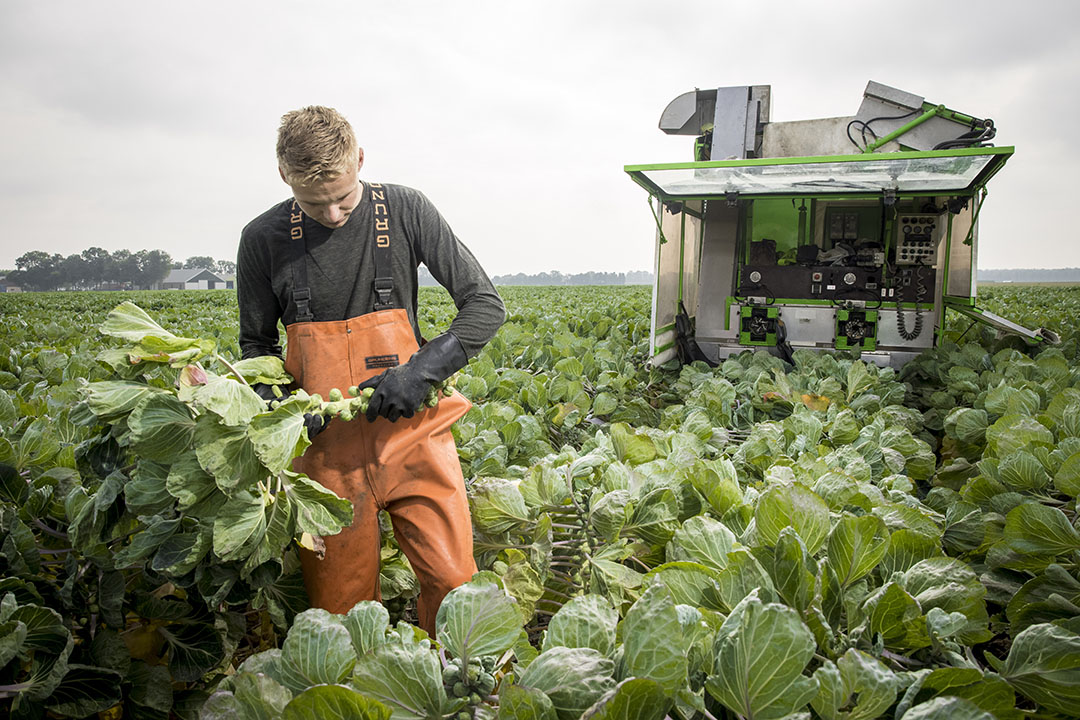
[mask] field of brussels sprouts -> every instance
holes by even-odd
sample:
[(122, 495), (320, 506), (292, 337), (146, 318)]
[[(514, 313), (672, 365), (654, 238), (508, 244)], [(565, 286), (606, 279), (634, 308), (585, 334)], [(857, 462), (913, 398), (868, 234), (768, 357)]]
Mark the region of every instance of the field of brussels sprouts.
[[(414, 626), (417, 581), (387, 531), (382, 553), (381, 602), (362, 602), (344, 616), (307, 608), (295, 548), (314, 547), (350, 520), (351, 506), (290, 467), (307, 446), (303, 412), (340, 406), (297, 395), (268, 410), (247, 383), (287, 381), (279, 362), (238, 361), (235, 293), (220, 291), (0, 295), (0, 712), (15, 718), (514, 718), (545, 720), (769, 718), (886, 719), (1066, 718), (1080, 716), (1080, 336), (1080, 287), (995, 287), (981, 290), (980, 305), (1027, 325), (1048, 327), (1063, 336), (1059, 347), (1032, 348), (951, 316), (944, 343), (897, 372), (879, 369), (851, 355), (796, 352), (793, 367), (765, 353), (743, 353), (719, 366), (645, 368), (650, 292), (644, 287), (502, 288), (510, 316), (494, 340), (455, 379), (475, 408), (453, 427), (470, 497), (479, 575), (446, 597), (432, 638)], [(442, 290), (421, 289), (421, 324), (429, 337), (448, 325), (455, 308)]]

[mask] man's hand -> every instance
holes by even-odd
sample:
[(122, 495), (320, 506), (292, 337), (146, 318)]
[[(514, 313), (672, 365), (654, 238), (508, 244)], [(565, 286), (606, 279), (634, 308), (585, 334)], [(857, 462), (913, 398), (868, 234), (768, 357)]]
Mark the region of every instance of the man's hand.
[[(303, 417), (304, 425), (307, 430), (309, 440), (313, 440), (317, 434), (318, 434), (328, 426), (330, 419), (323, 416), (310, 413), (305, 413)], [(271, 404), (276, 400), (284, 399), (284, 394), (279, 397), (274, 391), (275, 386), (270, 384), (260, 383), (256, 383), (250, 386), (255, 393), (265, 401), (268, 409), (271, 409)]]
[(366, 415), (367, 421), (374, 421), (376, 417), (382, 416), (394, 423), (399, 417), (411, 418), (420, 407), (426, 397), (431, 384), (420, 378), (415, 377), (407, 364), (391, 368), (359, 385), (358, 389), (374, 388), (374, 392), (368, 401)]
[(274, 393), (274, 385), (263, 383), (253, 383), (250, 387), (266, 404), (268, 408), (274, 400), (281, 399)]
[(433, 385), (444, 380), (466, 364), (467, 358), (456, 336), (448, 331), (424, 345), (403, 365), (391, 368), (359, 385), (359, 389), (374, 388), (374, 392), (370, 398), (366, 415), (370, 422), (380, 415), (393, 422), (400, 417), (411, 418), (422, 405)]

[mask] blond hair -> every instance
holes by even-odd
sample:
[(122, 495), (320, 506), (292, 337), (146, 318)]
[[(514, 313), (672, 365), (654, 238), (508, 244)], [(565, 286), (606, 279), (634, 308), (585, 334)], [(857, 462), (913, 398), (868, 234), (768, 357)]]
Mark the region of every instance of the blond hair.
[(317, 182), (332, 180), (356, 169), (359, 149), (353, 130), (347, 120), (333, 108), (321, 106), (309, 106), (286, 113), (282, 118), (278, 131), (277, 154), (279, 166), (287, 182), (305, 187)]

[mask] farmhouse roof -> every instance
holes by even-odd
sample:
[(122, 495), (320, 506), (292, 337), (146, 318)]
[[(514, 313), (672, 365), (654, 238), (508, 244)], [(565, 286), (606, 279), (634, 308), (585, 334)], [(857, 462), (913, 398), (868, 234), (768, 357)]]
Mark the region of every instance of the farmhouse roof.
[[(182, 283), (191, 282), (197, 279), (214, 279), (221, 282), (225, 282), (227, 277), (212, 270), (201, 268), (192, 268), (190, 269), (173, 269), (164, 279), (161, 283)], [(208, 275), (200, 278), (204, 273)]]

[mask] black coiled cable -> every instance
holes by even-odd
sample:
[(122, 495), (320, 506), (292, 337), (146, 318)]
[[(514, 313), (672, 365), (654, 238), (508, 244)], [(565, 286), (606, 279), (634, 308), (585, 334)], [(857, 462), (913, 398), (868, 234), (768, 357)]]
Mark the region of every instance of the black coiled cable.
[(923, 323), (922, 309), (920, 305), (927, 292), (926, 288), (922, 281), (921, 268), (915, 268), (915, 275), (916, 281), (915, 320), (913, 330), (909, 333), (906, 328), (906, 323), (900, 300), (898, 300), (896, 309), (897, 315), (897, 327), (899, 335), (905, 340), (910, 341), (914, 340), (921, 334)]

